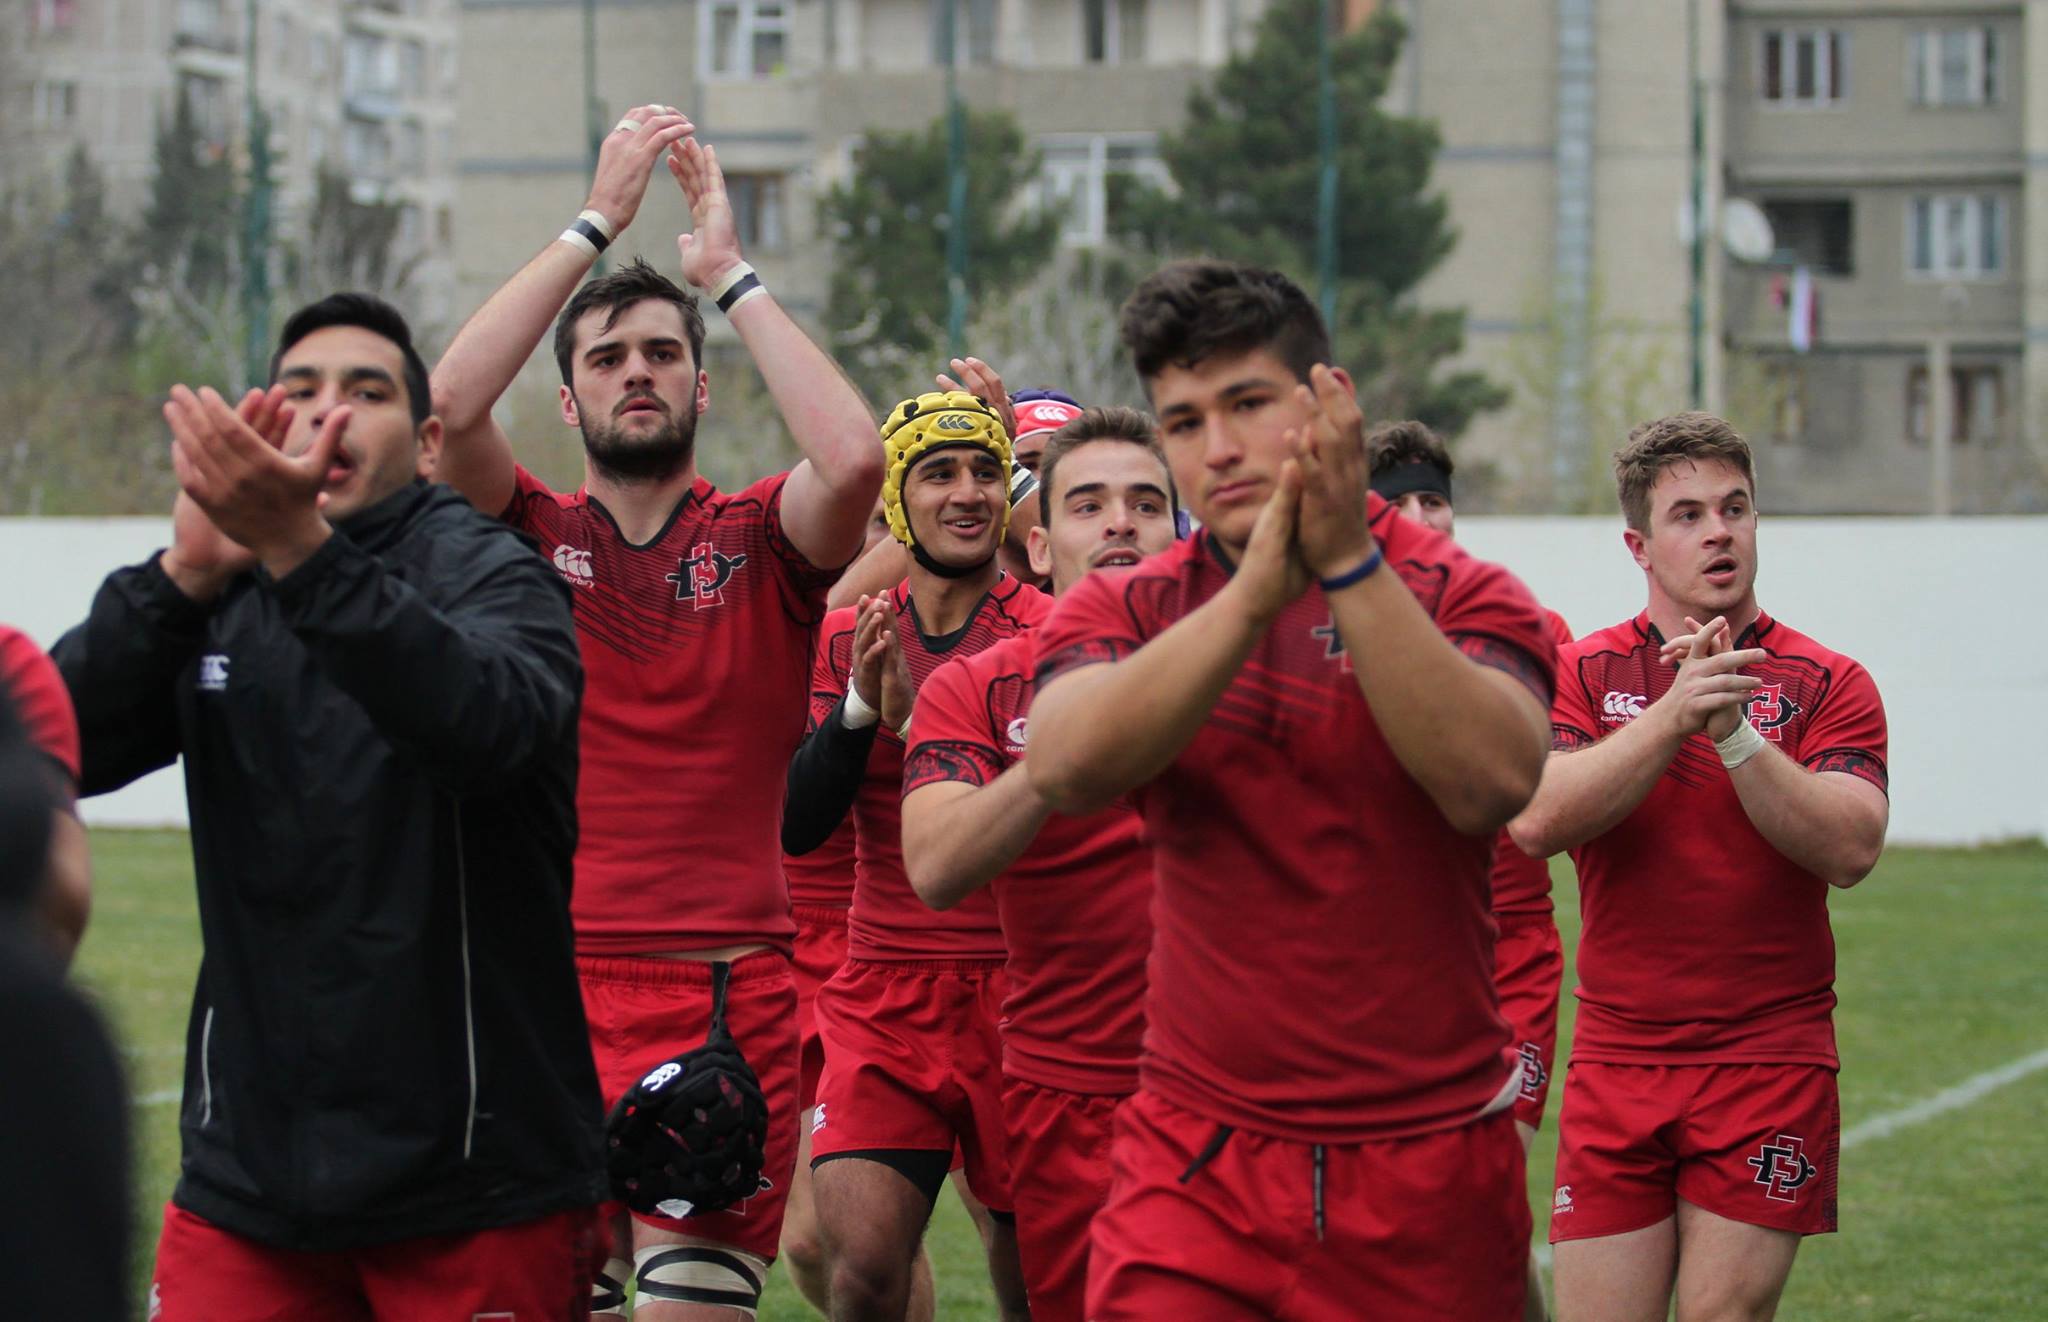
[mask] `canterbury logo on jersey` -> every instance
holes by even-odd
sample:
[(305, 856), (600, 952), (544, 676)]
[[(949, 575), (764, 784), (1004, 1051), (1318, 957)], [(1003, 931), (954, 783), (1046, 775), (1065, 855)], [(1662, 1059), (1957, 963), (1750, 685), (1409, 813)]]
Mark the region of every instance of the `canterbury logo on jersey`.
[(1624, 723), (1642, 714), (1648, 701), (1646, 696), (1611, 690), (1606, 693), (1602, 707), (1602, 720), (1609, 723)]
[(595, 582), (591, 563), (592, 555), (590, 551), (578, 549), (566, 544), (555, 547), (552, 558), (554, 565), (563, 576), (575, 586), (589, 586)]
[(224, 654), (207, 654), (200, 657), (197, 687), (202, 692), (225, 692), (228, 681), (230, 658)]
[(1027, 717), (1018, 717), (1008, 723), (1005, 732), (1005, 743), (1012, 752), (1021, 752), (1025, 749), (1027, 741)]

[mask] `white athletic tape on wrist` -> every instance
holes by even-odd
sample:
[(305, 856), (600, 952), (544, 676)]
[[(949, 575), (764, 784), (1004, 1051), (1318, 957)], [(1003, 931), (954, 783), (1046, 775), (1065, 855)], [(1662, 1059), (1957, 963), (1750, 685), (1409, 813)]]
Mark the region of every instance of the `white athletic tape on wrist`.
[(1728, 736), (1714, 743), (1724, 768), (1733, 771), (1764, 750), (1767, 742), (1748, 720), (1743, 719)]
[(723, 298), (747, 276), (757, 274), (750, 264), (743, 261), (737, 264), (720, 279), (708, 292), (714, 303)]
[(600, 255), (600, 249), (584, 234), (572, 227), (563, 231), (558, 237), (562, 241), (567, 242), (582, 249), (586, 254), (594, 258)]
[(751, 1318), (756, 1314), (769, 1262), (740, 1250), (704, 1245), (669, 1245), (652, 1245), (635, 1252), (637, 1301), (659, 1300), (732, 1308)]
[(868, 703), (859, 692), (857, 686), (849, 680), (843, 712), (843, 722), (848, 729), (862, 729), (877, 723), (880, 718), (880, 711)]
[(587, 208), (580, 212), (578, 218), (588, 222), (602, 234), (608, 243), (617, 240), (617, 230), (604, 214), (592, 208)]

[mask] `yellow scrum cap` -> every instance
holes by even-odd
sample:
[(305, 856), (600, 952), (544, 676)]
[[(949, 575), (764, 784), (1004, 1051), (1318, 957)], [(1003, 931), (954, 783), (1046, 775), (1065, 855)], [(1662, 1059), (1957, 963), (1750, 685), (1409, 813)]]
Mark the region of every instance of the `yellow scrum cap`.
[[(931, 451), (954, 446), (969, 446), (984, 449), (999, 461), (1006, 493), (1013, 465), (1011, 439), (995, 410), (974, 395), (961, 391), (928, 392), (896, 404), (879, 431), (885, 448), (886, 472), (881, 492), (890, 531), (905, 547), (917, 547), (902, 504), (903, 484), (911, 467)], [(1001, 500), (1001, 531), (1006, 531), (1009, 505), (1006, 494)]]

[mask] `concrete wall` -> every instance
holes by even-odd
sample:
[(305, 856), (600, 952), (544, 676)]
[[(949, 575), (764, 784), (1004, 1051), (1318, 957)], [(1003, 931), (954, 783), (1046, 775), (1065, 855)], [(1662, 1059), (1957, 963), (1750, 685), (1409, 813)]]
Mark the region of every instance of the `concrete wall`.
[[(2041, 773), (2039, 754), (2048, 736), (2048, 618), (2013, 603), (2014, 583), (2048, 560), (2048, 518), (1953, 519), (1770, 519), (1763, 534), (1762, 601), (1774, 615), (1865, 663), (1887, 702), (1890, 729), (1894, 842), (1957, 843), (2048, 833), (2048, 778)], [(0, 520), (0, 561), (17, 567), (0, 592), (0, 617), (47, 645), (83, 616), (98, 581), (111, 567), (140, 560), (169, 538), (166, 520)], [(1581, 633), (1631, 617), (1642, 605), (1642, 578), (1623, 548), (1617, 519), (1474, 518), (1460, 521), (1460, 537), (1477, 553), (1509, 564)], [(123, 824), (183, 821), (182, 781), (168, 771), (85, 805), (88, 821)], [(1999, 641), (1992, 648), (1976, 641), (1988, 623)]]

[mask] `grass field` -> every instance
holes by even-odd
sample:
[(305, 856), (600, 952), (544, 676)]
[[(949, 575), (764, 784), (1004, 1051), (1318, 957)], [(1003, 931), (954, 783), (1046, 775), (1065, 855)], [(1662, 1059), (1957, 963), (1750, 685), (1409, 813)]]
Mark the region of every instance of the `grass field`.
[[(1861, 888), (1833, 897), (1841, 1005), (1838, 1014), (1845, 1132), (2048, 1046), (2048, 849), (2032, 843), (1972, 851), (1894, 849)], [(2038, 1071), (1950, 1112), (1847, 1147), (1841, 1160), (1841, 1233), (1806, 1244), (1779, 1316), (1789, 1322), (2048, 1318), (2048, 1071)], [(93, 834), (99, 899), (77, 974), (108, 1013), (128, 1057), (139, 1153), (135, 1298), (145, 1298), (156, 1225), (178, 1169), (177, 1110), (186, 1011), (199, 951), (187, 840), (181, 832), (100, 831)], [(931, 1238), (943, 1319), (993, 1318), (978, 1241), (951, 1193), (944, 1196)], [(1556, 1091), (1532, 1161), (1529, 1188), (1539, 1233), (1547, 1223)], [(778, 1273), (760, 1315), (768, 1322), (814, 1317)], [(1568, 951), (1576, 944), (1576, 896), (1565, 864), (1559, 875), (1559, 911)], [(1572, 1005), (1566, 997), (1563, 1032), (1569, 1037)]]

